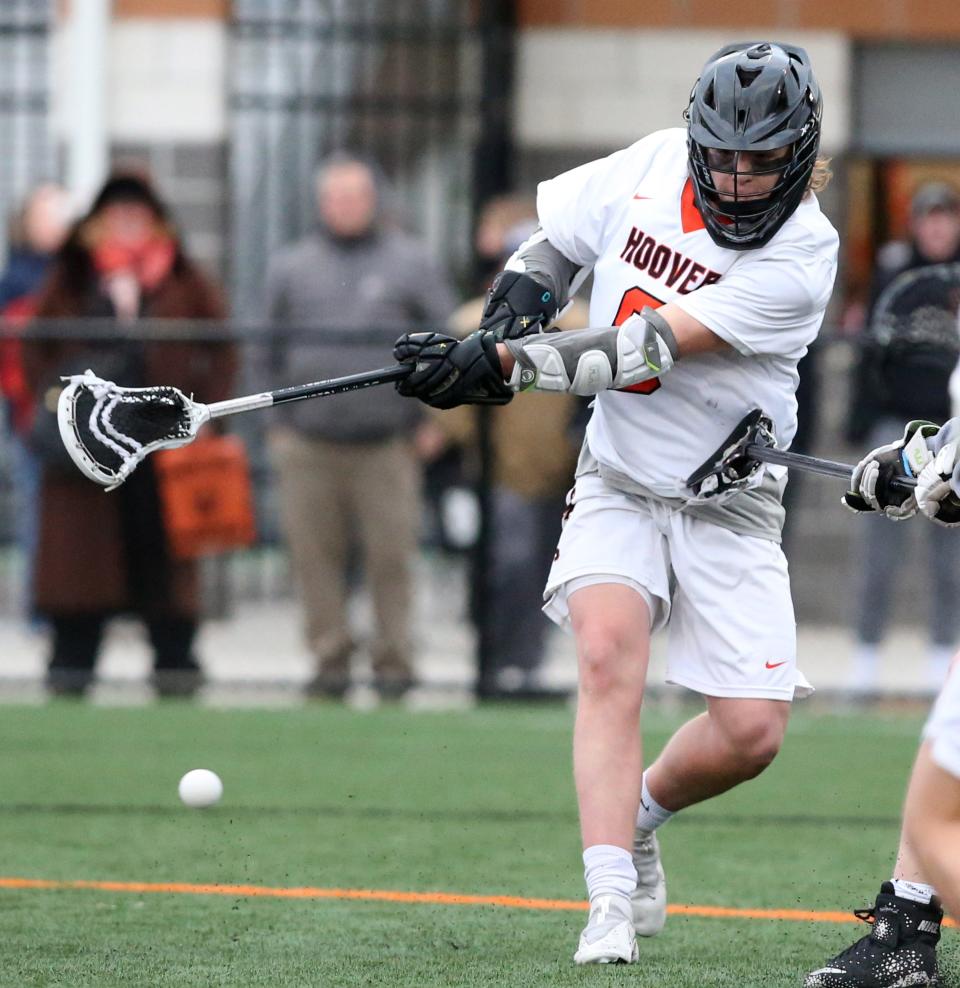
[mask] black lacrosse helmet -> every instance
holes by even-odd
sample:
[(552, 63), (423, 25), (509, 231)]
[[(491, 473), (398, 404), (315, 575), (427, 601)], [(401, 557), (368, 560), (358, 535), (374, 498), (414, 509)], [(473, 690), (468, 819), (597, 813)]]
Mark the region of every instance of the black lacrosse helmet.
[[(749, 42), (728, 45), (710, 57), (692, 91), (687, 109), (689, 167), (700, 212), (710, 237), (720, 246), (735, 250), (753, 249), (767, 244), (798, 206), (805, 193), (818, 154), (820, 138), (821, 96), (807, 53), (799, 47), (771, 42)], [(771, 151), (789, 147), (789, 157), (766, 169), (751, 169), (753, 175), (778, 172), (777, 184), (761, 197), (736, 192), (739, 183), (735, 180), (733, 197), (721, 199), (710, 170), (738, 175), (739, 153)], [(708, 149), (731, 152), (712, 164), (708, 164)]]

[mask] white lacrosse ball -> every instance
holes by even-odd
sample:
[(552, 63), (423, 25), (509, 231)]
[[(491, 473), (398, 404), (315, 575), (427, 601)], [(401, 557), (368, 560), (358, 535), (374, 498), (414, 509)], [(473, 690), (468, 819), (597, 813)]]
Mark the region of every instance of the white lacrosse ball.
[(179, 797), (186, 806), (194, 808), (202, 808), (212, 806), (220, 800), (223, 792), (223, 783), (216, 773), (207, 769), (195, 769), (186, 773), (181, 779), (178, 786)]

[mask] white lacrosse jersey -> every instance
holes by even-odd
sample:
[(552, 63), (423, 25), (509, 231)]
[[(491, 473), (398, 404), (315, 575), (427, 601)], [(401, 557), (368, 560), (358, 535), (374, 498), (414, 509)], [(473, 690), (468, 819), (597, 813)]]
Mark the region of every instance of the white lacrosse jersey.
[[(618, 325), (644, 307), (674, 302), (731, 346), (731, 350), (682, 358), (660, 379), (636, 386), (637, 392), (605, 391), (597, 396), (587, 434), (588, 447), (600, 464), (626, 475), (653, 493), (665, 497), (690, 496), (684, 480), (710, 457), (749, 410), (760, 406), (773, 420), (779, 446), (787, 448), (796, 431), (797, 364), (819, 331), (837, 270), (838, 235), (810, 193), (765, 247), (737, 252), (714, 244), (695, 205), (684, 128), (658, 131), (625, 149), (539, 184), (538, 217), (549, 242), (573, 262), (593, 268), (594, 281), (590, 305), (590, 326)], [(770, 468), (777, 477), (785, 470)]]

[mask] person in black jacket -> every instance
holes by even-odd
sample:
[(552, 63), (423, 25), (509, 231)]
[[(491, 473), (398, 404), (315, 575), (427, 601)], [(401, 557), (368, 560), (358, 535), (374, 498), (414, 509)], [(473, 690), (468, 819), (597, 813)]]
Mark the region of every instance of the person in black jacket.
[[(855, 373), (847, 432), (848, 442), (876, 447), (898, 438), (906, 422), (921, 419), (941, 424), (950, 417), (949, 379), (958, 357), (957, 304), (960, 299), (960, 194), (946, 183), (934, 182), (920, 186), (911, 202), (911, 242), (890, 244), (881, 250), (870, 296), (866, 326)], [(875, 682), (879, 648), (885, 633), (891, 606), (892, 578), (903, 553), (904, 530), (877, 517), (863, 518), (858, 570), (859, 588), (855, 627), (857, 646), (853, 663), (852, 688), (869, 691)], [(929, 621), (928, 680), (932, 689), (941, 685), (960, 630), (960, 613), (954, 604), (960, 595), (960, 544), (954, 534), (932, 529), (925, 533), (929, 540), (931, 583)]]

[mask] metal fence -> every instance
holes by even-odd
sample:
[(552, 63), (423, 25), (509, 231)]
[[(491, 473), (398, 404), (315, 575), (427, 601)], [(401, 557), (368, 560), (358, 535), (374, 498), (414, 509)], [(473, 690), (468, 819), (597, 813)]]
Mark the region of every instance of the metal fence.
[(507, 99), (491, 98), (490, 67), (497, 64), (500, 89), (508, 88), (511, 39), (498, 2), (472, 3), (467, 0), (235, 0), (232, 7), (228, 100), (230, 127), (230, 284), (235, 313), (244, 318), (257, 318), (267, 261), (279, 246), (303, 234), (315, 218), (313, 178), (318, 163), (337, 149), (361, 153), (380, 164), (390, 191), (388, 206), (460, 274), (470, 264), (472, 219), (477, 197), (504, 188), (506, 147), (496, 136), (509, 132)]
[[(50, 100), (49, 81), (50, 39), (54, 13), (52, 0), (5, 0), (0, 5), (0, 131), (3, 135), (4, 152), (0, 157), (0, 216), (7, 217), (14, 215), (35, 185), (54, 176), (53, 152), (48, 123)], [(10, 230), (4, 225), (0, 230), (0, 264), (5, 260)]]

